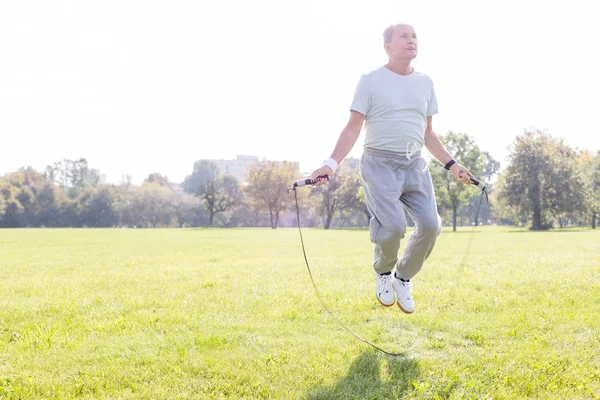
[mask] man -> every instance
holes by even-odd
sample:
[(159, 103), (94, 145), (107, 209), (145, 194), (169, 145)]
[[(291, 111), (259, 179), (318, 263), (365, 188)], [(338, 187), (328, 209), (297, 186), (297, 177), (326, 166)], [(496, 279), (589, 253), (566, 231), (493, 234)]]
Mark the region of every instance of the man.
[[(410, 62), (417, 56), (418, 42), (414, 28), (405, 24), (389, 26), (384, 32), (384, 48), (389, 58), (388, 63), (372, 72), (362, 75), (355, 91), (348, 123), (341, 133), (334, 150), (326, 163), (311, 175), (312, 179), (325, 175), (331, 176), (355, 144), (364, 122), (366, 130), (364, 149), (360, 162), (360, 171), (367, 207), (371, 217), (369, 224), (371, 242), (374, 243), (374, 266), (376, 281), (376, 296), (383, 306), (392, 306), (396, 301), (403, 312), (410, 314), (415, 308), (411, 292), (411, 280), (420, 270), (432, 251), (441, 228), (431, 177), (426, 162), (419, 153), (423, 146), (461, 182), (468, 184), (472, 175), (466, 168), (455, 162), (432, 129), (432, 116), (438, 112), (437, 102), (432, 81), (427, 75), (415, 71)], [(402, 257), (398, 259), (398, 251), (407, 226), (404, 210), (410, 214), (416, 226), (405, 247)], [(326, 184), (325, 179), (315, 185)]]

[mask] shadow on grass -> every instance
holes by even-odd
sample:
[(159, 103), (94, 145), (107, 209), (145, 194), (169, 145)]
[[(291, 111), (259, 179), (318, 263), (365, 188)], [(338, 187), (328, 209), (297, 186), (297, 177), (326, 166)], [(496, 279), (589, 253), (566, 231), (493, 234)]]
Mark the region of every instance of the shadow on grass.
[(460, 228), (459, 228), (455, 231), (447, 230), (449, 231), (442, 231), (442, 234), (451, 234), (449, 235), (456, 234), (463, 234), (480, 233), (485, 232), (482, 230), (474, 229), (466, 227), (462, 229)]
[(420, 371), (418, 361), (410, 358), (402, 357), (393, 357), (383, 356), (370, 349), (360, 354), (351, 365), (347, 375), (330, 387), (314, 388), (304, 397), (308, 399), (400, 399), (412, 388), (412, 382), (417, 380)]
[(587, 228), (583, 227), (582, 228), (576, 227), (578, 228), (557, 228), (542, 230), (534, 230), (526, 228), (521, 229), (517, 230), (513, 230), (504, 232), (502, 233), (533, 233), (531, 234), (538, 233), (577, 233), (588, 232), (593, 231), (591, 227)]
[[(592, 231), (591, 227), (576, 227), (572, 228), (571, 227), (567, 228), (556, 228), (544, 230), (533, 230), (526, 228), (513, 228), (500, 231), (498, 233), (508, 234), (519, 233), (576, 233), (587, 232)], [(460, 234), (483, 233), (489, 233), (484, 230), (480, 230), (479, 228), (474, 229), (469, 227), (460, 227), (455, 231), (442, 231), (442, 233), (447, 234)]]

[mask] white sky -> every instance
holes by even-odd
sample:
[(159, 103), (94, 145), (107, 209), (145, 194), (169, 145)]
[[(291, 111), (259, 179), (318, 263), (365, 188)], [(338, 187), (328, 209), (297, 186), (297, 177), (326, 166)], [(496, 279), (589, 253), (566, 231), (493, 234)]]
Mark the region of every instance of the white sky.
[[(300, 161), (301, 171), (310, 172), (329, 156), (347, 119), (354, 89), (360, 75), (384, 64), (387, 60), (382, 45), (382, 30), (390, 23), (409, 22), (417, 29), (420, 53), (413, 66), (433, 78), (441, 112), (434, 118), (434, 130), (440, 134), (450, 130), (471, 134), (480, 146), (505, 164), (511, 140), (529, 126), (539, 127), (579, 148), (600, 149), (600, 130), (595, 120), (600, 104), (600, 33), (597, 1), (474, 1), (326, 0), (142, 1), (89, 0), (83, 1), (3, 1), (0, 5), (0, 175), (28, 164), (41, 171), (47, 165), (65, 158), (87, 158), (91, 167), (100, 169), (115, 184), (127, 173), (138, 184), (151, 172), (161, 172), (177, 183), (191, 172), (194, 161), (204, 158), (235, 158), (238, 153), (270, 159)], [(364, 138), (362, 134), (350, 155), (360, 156)]]

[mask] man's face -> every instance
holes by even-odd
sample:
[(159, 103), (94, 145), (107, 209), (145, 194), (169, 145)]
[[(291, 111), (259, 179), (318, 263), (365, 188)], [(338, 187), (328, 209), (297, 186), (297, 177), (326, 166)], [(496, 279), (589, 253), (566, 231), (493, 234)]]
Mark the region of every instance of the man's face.
[(386, 51), (391, 58), (413, 60), (417, 55), (417, 37), (414, 28), (409, 25), (402, 25), (394, 27), (392, 37), (390, 42), (385, 44)]

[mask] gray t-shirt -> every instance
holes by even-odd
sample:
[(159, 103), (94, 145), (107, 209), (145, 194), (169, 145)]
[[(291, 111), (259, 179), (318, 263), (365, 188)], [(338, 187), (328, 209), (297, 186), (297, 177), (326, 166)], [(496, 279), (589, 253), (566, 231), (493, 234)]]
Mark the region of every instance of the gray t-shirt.
[(403, 153), (414, 153), (421, 150), (424, 144), (424, 133), (427, 126), (427, 117), (438, 113), (438, 107), (432, 80), (427, 75), (414, 71), (409, 75), (400, 75), (383, 66), (372, 72), (362, 75), (356, 88), (350, 109), (361, 113), (366, 116), (365, 121), (366, 134), (364, 147), (379, 149)]

